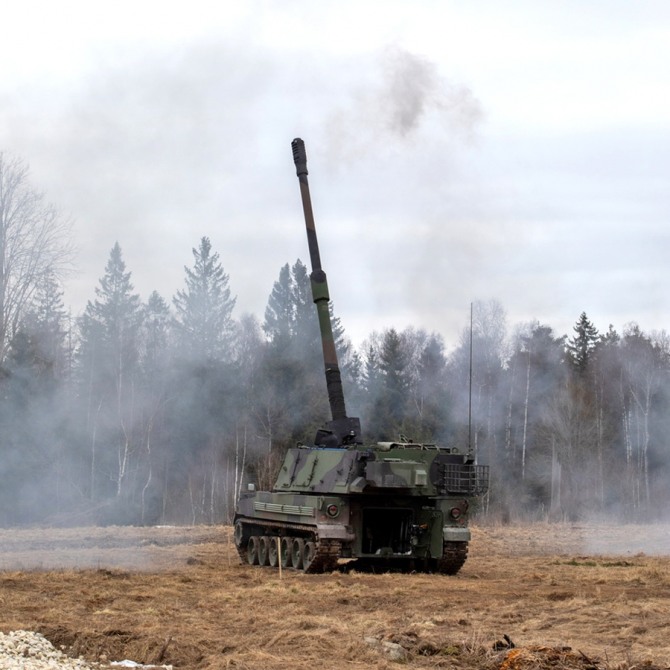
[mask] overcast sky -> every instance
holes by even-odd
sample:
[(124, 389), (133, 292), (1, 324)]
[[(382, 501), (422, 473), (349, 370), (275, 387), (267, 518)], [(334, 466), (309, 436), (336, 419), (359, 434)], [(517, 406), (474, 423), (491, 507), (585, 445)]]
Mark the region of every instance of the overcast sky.
[(670, 329), (670, 188), (670, 3), (663, 1), (420, 1), (118, 1), (112, 3), (26, 0), (3, 7), (3, 36), (0, 43), (0, 148), (29, 162), (33, 184), (73, 219), (78, 268), (66, 287), (65, 302), (78, 314), (93, 295), (115, 241), (119, 241), (136, 289), (145, 300), (154, 289), (170, 302), (202, 236), (210, 237), (237, 296), (236, 315), (250, 311), (262, 319), (267, 299), (283, 263), (309, 259), (290, 141), (298, 135), (306, 141), (310, 184), (322, 256), (337, 314), (356, 343), (372, 331), (411, 325), (439, 332), (451, 346), (468, 320), (470, 301), (496, 299), (505, 307), (510, 327), (534, 318), (567, 335), (583, 310), (601, 331), (635, 321), (646, 331)]

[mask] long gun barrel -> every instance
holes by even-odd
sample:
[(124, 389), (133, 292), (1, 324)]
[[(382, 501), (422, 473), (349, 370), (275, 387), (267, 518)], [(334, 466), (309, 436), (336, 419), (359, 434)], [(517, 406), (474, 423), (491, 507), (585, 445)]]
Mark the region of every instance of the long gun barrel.
[(358, 418), (347, 417), (340, 372), (334, 340), (329, 310), (329, 294), (326, 274), (322, 269), (309, 188), (306, 153), (303, 139), (297, 138), (292, 141), (293, 157), (299, 182), (312, 270), (310, 280), (313, 300), (316, 305), (321, 337), (327, 389), (332, 417), (332, 421), (327, 424), (326, 430), (317, 432), (317, 445), (330, 446), (342, 446), (360, 441), (360, 422)]

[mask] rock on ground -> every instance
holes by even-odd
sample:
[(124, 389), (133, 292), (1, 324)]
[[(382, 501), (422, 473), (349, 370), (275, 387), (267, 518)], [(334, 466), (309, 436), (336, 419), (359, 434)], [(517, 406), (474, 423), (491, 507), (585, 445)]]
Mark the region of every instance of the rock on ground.
[(7, 670), (89, 670), (93, 667), (81, 659), (73, 659), (54, 648), (52, 644), (43, 636), (36, 632), (17, 630), (5, 634), (0, 632), (0, 669)]

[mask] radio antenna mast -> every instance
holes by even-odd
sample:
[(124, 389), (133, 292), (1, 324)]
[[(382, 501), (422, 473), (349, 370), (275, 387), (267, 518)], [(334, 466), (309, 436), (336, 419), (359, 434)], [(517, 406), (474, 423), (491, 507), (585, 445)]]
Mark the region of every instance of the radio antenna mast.
[(471, 301), (470, 310), (470, 330), (469, 353), (469, 392), (468, 415), (468, 454), (472, 454), (472, 391), (473, 369), (473, 304)]

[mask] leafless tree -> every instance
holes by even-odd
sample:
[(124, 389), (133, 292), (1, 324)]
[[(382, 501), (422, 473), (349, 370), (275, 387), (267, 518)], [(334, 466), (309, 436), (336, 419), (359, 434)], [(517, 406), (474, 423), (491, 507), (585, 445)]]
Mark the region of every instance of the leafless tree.
[(30, 186), (28, 166), (22, 159), (0, 152), (0, 361), (4, 360), (9, 343), (16, 332), (37, 286), (47, 274), (60, 280), (70, 268), (74, 256), (70, 235), (71, 222), (60, 214), (56, 207), (46, 201), (44, 194)]

